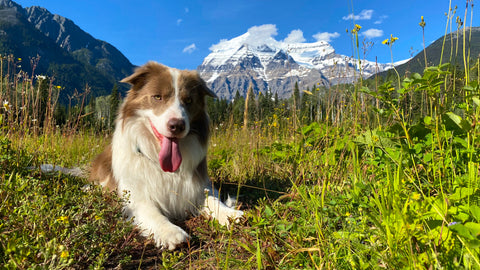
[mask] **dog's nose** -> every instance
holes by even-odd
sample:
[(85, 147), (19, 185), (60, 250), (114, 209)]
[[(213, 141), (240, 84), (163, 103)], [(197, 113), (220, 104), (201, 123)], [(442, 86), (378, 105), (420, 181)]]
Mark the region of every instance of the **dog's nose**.
[(168, 129), (173, 135), (177, 135), (184, 131), (185, 129), (185, 122), (183, 119), (171, 118), (167, 123)]

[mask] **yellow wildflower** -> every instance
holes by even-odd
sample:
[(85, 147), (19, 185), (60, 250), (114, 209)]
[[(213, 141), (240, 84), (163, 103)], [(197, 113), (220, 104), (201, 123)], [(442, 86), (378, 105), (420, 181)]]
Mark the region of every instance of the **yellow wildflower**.
[(68, 218), (69, 220), (68, 216), (62, 216), (56, 219), (58, 220), (56, 221), (60, 221), (66, 224), (68, 224)]
[(3, 103), (3, 107), (5, 110), (5, 111), (9, 112), (11, 107), (8, 101), (4, 100)]
[(68, 258), (69, 254), (69, 252), (64, 250), (63, 252), (62, 250), (60, 257), (64, 259), (67, 258)]
[(352, 29), (352, 33), (354, 33), (355, 34), (359, 32), (359, 31), (362, 27), (360, 25), (356, 24), (354, 25), (354, 29)]
[(390, 46), (394, 44), (393, 43), (397, 40), (398, 40), (398, 38), (393, 36), (392, 34), (390, 37), (390, 39), (384, 39), (386, 40), (382, 41), (382, 45), (383, 44)]
[(421, 22), (418, 24), (423, 28), (424, 28), (426, 24), (424, 20), (424, 18), (425, 17), (421, 16)]

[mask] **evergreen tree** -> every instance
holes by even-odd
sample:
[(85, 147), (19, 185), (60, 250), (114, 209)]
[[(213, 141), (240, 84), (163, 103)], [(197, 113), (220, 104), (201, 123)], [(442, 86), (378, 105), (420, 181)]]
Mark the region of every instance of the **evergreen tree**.
[(228, 116), (230, 116), (231, 112), (231, 107), (227, 100), (222, 98), (223, 99), (219, 99), (207, 98), (207, 112), (209, 116), (212, 123), (212, 124), (217, 125), (226, 121)]
[(236, 124), (240, 124), (243, 122), (243, 118), (245, 106), (245, 102), (244, 98), (240, 95), (239, 91), (237, 90), (233, 101), (232, 108), (233, 122)]
[(66, 124), (67, 120), (67, 109), (64, 105), (60, 104), (58, 105), (57, 105), (54, 111), (53, 117), (55, 120), (56, 125), (62, 126)]
[(265, 101), (265, 95), (263, 95), (260, 91), (258, 95), (258, 99), (257, 104), (258, 102), (257, 111), (257, 119), (260, 120), (264, 119), (265, 113), (265, 109), (264, 105)]
[(96, 127), (96, 113), (95, 109), (96, 105), (95, 106), (96, 101), (95, 97), (92, 95), (90, 98), (88, 105), (86, 107), (86, 113), (85, 120), (84, 120), (88, 126), (92, 127)]
[(279, 101), (278, 92), (275, 92), (274, 99), (274, 108), (279, 108)]
[(269, 90), (264, 96), (262, 93), (259, 93), (258, 102), (258, 110), (259, 120), (265, 119), (273, 115), (274, 107), (274, 102), (272, 99), (272, 94)]
[(216, 104), (216, 100), (214, 99), (208, 99), (210, 98), (206, 99), (206, 107), (207, 113), (211, 122), (214, 123), (215, 123), (215, 119), (216, 109), (215, 111)]
[(112, 90), (110, 97), (110, 101), (109, 120), (109, 127), (113, 127), (117, 112), (120, 102), (120, 96), (118, 90), (118, 85), (115, 83)]
[(300, 108), (300, 120), (304, 123), (308, 123), (313, 121), (314, 117), (315, 105), (314, 98), (313, 94), (315, 90), (311, 91), (307, 88), (307, 92), (303, 93), (301, 97)]
[(232, 113), (232, 107), (230, 102), (223, 98), (224, 99), (219, 100), (219, 105), (217, 110), (218, 112), (219, 117), (218, 118), (218, 123), (226, 122), (228, 119), (228, 118)]
[(34, 112), (38, 115), (33, 114), (37, 117), (37, 120), (40, 126), (43, 126), (47, 113), (47, 109), (49, 108), (48, 104), (49, 100), (48, 99), (49, 93), (50, 81), (49, 79), (45, 77), (46, 78), (39, 78), (37, 81), (37, 86), (39, 93), (37, 104), (37, 109), (36, 107), (37, 112)]

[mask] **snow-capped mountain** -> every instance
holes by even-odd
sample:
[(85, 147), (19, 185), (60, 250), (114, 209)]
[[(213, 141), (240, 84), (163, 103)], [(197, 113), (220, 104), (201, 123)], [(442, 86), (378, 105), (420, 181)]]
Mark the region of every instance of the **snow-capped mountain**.
[(311, 43), (295, 43), (275, 40), (272, 36), (260, 38), (249, 30), (247, 33), (229, 40), (223, 40), (210, 48), (211, 52), (197, 69), (210, 88), (220, 97), (231, 100), (238, 89), (244, 97), (250, 85), (256, 94), (260, 92), (265, 93), (269, 90), (273, 93), (277, 93), (280, 98), (288, 98), (292, 93), (296, 81), (301, 90), (317, 84), (330, 85), (340, 83), (349, 83), (359, 78), (360, 74), (365, 78), (373, 74), (390, 68), (391, 64), (378, 64), (368, 61), (361, 61), (361, 70), (358, 64), (358, 59), (336, 54), (334, 49), (329, 43), (322, 41)]

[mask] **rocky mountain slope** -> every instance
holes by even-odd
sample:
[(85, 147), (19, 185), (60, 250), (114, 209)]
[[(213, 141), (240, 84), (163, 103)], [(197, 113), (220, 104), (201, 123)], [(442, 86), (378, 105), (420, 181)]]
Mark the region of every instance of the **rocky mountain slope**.
[[(296, 81), (301, 89), (317, 84), (328, 85), (340, 83), (349, 83), (359, 78), (360, 74), (358, 60), (345, 56), (337, 54), (332, 46), (323, 40), (313, 43), (291, 43), (280, 41), (270, 38), (263, 43), (251, 39), (249, 31), (241, 36), (228, 40), (224, 40), (220, 43), (211, 47), (212, 52), (208, 55), (197, 69), (202, 77), (206, 80), (209, 87), (221, 97), (230, 100), (234, 97), (237, 90), (244, 96), (251, 85), (255, 93), (271, 91), (273, 93), (277, 93), (280, 98), (288, 98), (291, 94)], [(362, 61), (361, 68), (363, 77), (367, 77), (377, 72), (389, 69), (392, 65), (386, 64), (378, 64), (367, 61)]]
[(116, 78), (123, 78), (130, 75), (133, 66), (127, 58), (123, 54), (110, 44), (104, 41), (96, 39), (81, 29), (72, 21), (59, 15), (53, 14), (44, 8), (36, 6), (25, 8), (28, 20), (40, 31), (48, 37), (55, 41), (55, 43), (68, 52), (77, 60), (85, 64), (91, 65), (106, 74), (112, 74)]
[[(463, 48), (463, 29), (452, 32), (437, 39), (426, 48), (427, 64), (429, 66), (439, 65), (442, 54), (443, 52), (442, 63), (449, 63), (453, 66), (456, 66), (458, 71), (464, 71)], [(465, 46), (466, 52), (470, 57), (470, 67), (472, 67), (477, 59), (480, 58), (480, 27), (465, 27), (466, 37), (466, 42)], [(401, 76), (413, 73), (423, 73), (425, 66), (425, 61), (424, 52), (420, 50), (420, 52), (403, 64), (396, 66), (396, 69)], [(396, 76), (393, 71), (384, 71), (377, 74), (379, 76), (384, 77), (394, 77)]]
[[(23, 70), (30, 73), (32, 69), (30, 65), (30, 58), (41, 57), (35, 70), (35, 74), (47, 75), (55, 78), (55, 84), (66, 88), (60, 92), (60, 101), (66, 105), (68, 98), (75, 90), (82, 91), (88, 83), (91, 91), (96, 96), (109, 94), (114, 84), (132, 72), (134, 66), (116, 49), (106, 42), (95, 39), (75, 25), (72, 21), (58, 15), (53, 15), (45, 9), (37, 7), (23, 8), (11, 0), (0, 0), (0, 55), (12, 55), (17, 59), (22, 59), (20, 65)], [(121, 91), (126, 89), (124, 85), (119, 85)]]

